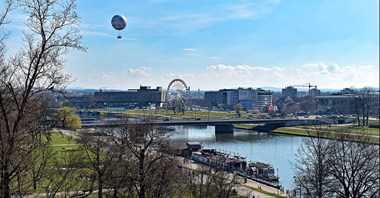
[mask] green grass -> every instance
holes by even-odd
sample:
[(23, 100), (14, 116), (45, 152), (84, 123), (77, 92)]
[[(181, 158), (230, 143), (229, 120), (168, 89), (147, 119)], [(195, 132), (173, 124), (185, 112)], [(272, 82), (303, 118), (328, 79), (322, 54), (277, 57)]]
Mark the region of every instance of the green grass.
[[(170, 110), (158, 109), (157, 110), (151, 109), (145, 109), (119, 110), (108, 110), (100, 109), (96, 111), (98, 111), (102, 113), (100, 114), (111, 113), (120, 113), (128, 116), (129, 117), (139, 117), (152, 116), (158, 119), (168, 118), (173, 119), (193, 119), (197, 118), (206, 119), (214, 119), (218, 118), (220, 119), (226, 117), (234, 118), (238, 115), (234, 112), (229, 112), (219, 111), (221, 112), (213, 111), (202, 110), (185, 111), (185, 114), (179, 113), (174, 114), (174, 112)], [(241, 112), (241, 118), (245, 118), (252, 114), (250, 114), (245, 112)]]
[(233, 126), (235, 127), (233, 128), (242, 129), (250, 130), (257, 126), (259, 125), (257, 124), (234, 124)]
[(373, 128), (377, 128), (379, 131), (380, 125), (380, 120), (378, 119), (376, 120), (369, 120), (369, 127)]
[(379, 136), (380, 130), (378, 128), (374, 128), (359, 126), (354, 125), (350, 124), (351, 125), (333, 125), (330, 127), (328, 127), (332, 130), (344, 130), (346, 129), (351, 131), (349, 132), (358, 133), (362, 133), (371, 135), (375, 135)]
[[(357, 129), (352, 125), (331, 125), (330, 127), (326, 127), (321, 129), (327, 132), (329, 132), (324, 135), (324, 137), (331, 138), (335, 138), (333, 132), (336, 131), (336, 132), (343, 131), (349, 131), (350, 133), (357, 134), (363, 134), (375, 136), (376, 137), (370, 137), (370, 142), (374, 143), (379, 144), (379, 131), (377, 128), (376, 130), (366, 127), (361, 127)], [(281, 127), (274, 130), (272, 132), (283, 134), (297, 135), (302, 136), (310, 136), (315, 137), (320, 136), (314, 132), (308, 132), (305, 126), (297, 126), (295, 127)], [(351, 136), (346, 140), (356, 140), (355, 136)], [(314, 127), (312, 126), (307, 126), (312, 129)]]
[(51, 135), (51, 143), (50, 145), (53, 151), (56, 152), (56, 157), (62, 158), (63, 157), (67, 155), (67, 153), (71, 152), (76, 151), (79, 149), (80, 145), (78, 144), (77, 144), (76, 140), (68, 138), (68, 137), (61, 133), (57, 132), (53, 132)]
[(53, 132), (51, 135), (51, 143), (52, 145), (61, 144), (67, 144), (75, 142), (72, 140), (70, 141), (68, 137), (61, 133), (57, 132)]
[[(336, 124), (334, 125), (328, 125), (328, 130), (337, 131), (343, 131), (347, 130), (353, 133), (364, 134), (372, 135), (377, 136), (375, 135), (379, 136), (380, 134), (380, 129), (376, 128), (372, 128), (365, 126), (359, 126), (352, 124)], [(293, 128), (305, 129), (305, 126), (298, 126), (294, 127), (290, 127)], [(309, 126), (312, 127), (314, 126)]]

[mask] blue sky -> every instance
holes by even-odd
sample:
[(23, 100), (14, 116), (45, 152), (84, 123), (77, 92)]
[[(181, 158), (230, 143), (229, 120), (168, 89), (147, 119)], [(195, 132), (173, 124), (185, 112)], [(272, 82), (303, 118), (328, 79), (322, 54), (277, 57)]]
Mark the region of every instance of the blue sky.
[[(136, 88), (140, 85), (161, 86), (165, 88), (173, 78), (182, 78), (192, 89), (211, 90), (241, 87), (282, 87), (299, 84), (310, 83), (321, 88), (336, 88), (372, 86), (379, 87), (379, 0), (314, 0), (310, 1), (300, 0), (174, 0), (164, 0), (81, 0), (77, 2), (81, 23), (79, 27), (84, 37), (83, 42), (88, 52), (71, 52), (67, 57), (66, 72), (72, 75), (74, 80), (69, 87), (98, 88), (102, 87), (124, 89)], [(128, 18), (127, 28), (120, 32), (113, 30), (110, 21), (114, 14), (121, 14)], [(10, 42), (20, 39), (18, 34), (11, 33)], [(15, 12), (12, 16), (16, 24), (19, 15)], [(122, 39), (116, 39), (118, 34), (122, 35)]]

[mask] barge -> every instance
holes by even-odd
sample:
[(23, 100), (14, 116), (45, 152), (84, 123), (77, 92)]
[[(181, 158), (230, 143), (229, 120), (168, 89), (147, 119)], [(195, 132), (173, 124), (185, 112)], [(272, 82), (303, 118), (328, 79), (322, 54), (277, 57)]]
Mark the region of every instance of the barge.
[(204, 149), (200, 143), (196, 142), (186, 142), (186, 148), (181, 152), (183, 157), (190, 159), (198, 163), (204, 164), (211, 167), (221, 169), (226, 171), (233, 172), (232, 171), (243, 177), (247, 179), (251, 179), (258, 182), (280, 189), (281, 187), (279, 184), (279, 177), (275, 175), (275, 170), (273, 166), (269, 163), (261, 162), (251, 162), (247, 163), (246, 158), (242, 157), (238, 155), (219, 151), (215, 149)]

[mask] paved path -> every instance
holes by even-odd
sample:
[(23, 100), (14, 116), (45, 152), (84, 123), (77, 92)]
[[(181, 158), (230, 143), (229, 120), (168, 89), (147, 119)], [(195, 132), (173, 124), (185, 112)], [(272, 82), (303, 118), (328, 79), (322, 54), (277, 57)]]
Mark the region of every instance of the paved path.
[[(244, 185), (249, 186), (255, 188), (260, 188), (265, 191), (268, 192), (281, 195), (281, 196), (286, 197), (286, 194), (278, 189), (274, 188), (258, 182), (254, 181), (250, 179), (247, 179), (247, 183), (244, 183), (244, 179), (242, 177), (238, 177), (239, 182), (241, 182), (241, 185), (236, 188), (238, 194), (247, 197), (264, 198), (270, 198), (274, 196), (267, 195), (260, 192), (258, 192), (244, 186)], [(181, 161), (183, 161), (183, 166), (193, 170), (201, 168), (203, 165), (196, 163), (191, 160), (186, 159)], [(231, 175), (230, 174), (231, 178), (233, 177), (232, 173)]]

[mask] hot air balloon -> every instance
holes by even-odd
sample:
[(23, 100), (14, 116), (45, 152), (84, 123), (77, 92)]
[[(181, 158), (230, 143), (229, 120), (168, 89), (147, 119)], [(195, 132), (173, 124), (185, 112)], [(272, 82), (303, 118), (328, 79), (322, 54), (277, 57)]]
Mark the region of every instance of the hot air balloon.
[[(113, 28), (119, 31), (123, 30), (126, 27), (127, 23), (127, 18), (125, 16), (121, 15), (116, 15), (112, 17), (111, 23)], [(119, 39), (121, 39), (121, 35), (120, 34), (116, 37)]]

